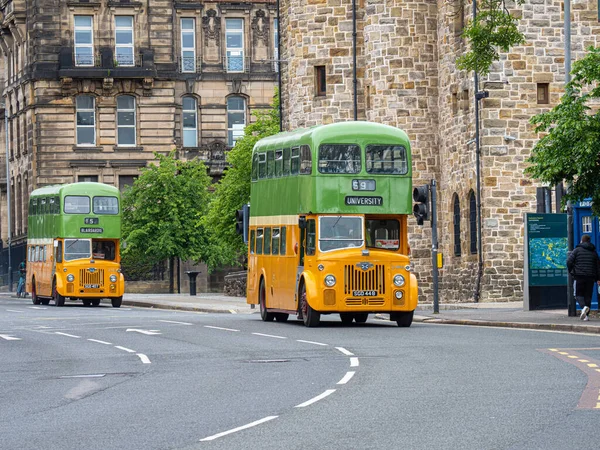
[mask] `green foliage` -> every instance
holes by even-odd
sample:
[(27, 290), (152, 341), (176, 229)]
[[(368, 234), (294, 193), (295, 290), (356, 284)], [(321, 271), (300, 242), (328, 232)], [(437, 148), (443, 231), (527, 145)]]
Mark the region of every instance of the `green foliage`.
[(127, 244), (123, 255), (136, 254), (145, 257), (148, 262), (158, 262), (175, 256), (184, 260), (206, 261), (210, 256), (211, 252), (206, 231), (202, 223), (202, 219), (207, 210), (210, 180), (204, 163), (199, 160), (183, 161), (177, 160), (174, 151), (167, 155), (154, 154), (158, 164), (144, 168), (141, 175), (130, 189), (126, 190), (123, 195), (123, 239)]
[[(462, 35), (468, 39), (471, 45), (471, 50), (457, 59), (457, 68), (465, 70), (474, 71), (482, 75), (487, 75), (493, 62), (499, 59), (498, 48), (507, 53), (513, 46), (525, 43), (524, 35), (518, 29), (518, 19), (512, 16), (506, 6), (506, 0), (480, 0), (475, 20), (470, 21), (464, 30)], [(514, 0), (515, 5), (522, 5), (525, 0)]]
[(593, 201), (592, 211), (600, 216), (600, 114), (598, 110), (598, 101), (600, 97), (600, 48), (589, 47), (587, 56), (573, 64), (572, 81), (567, 86), (560, 103), (551, 110), (532, 117), (530, 121), (535, 127), (535, 131), (547, 133), (536, 144), (528, 161), (532, 164), (526, 169), (525, 173), (541, 181), (554, 185), (565, 180), (571, 187), (563, 200), (577, 201), (590, 197)]
[(241, 258), (247, 251), (241, 236), (235, 232), (235, 212), (250, 200), (251, 163), (252, 150), (255, 144), (260, 139), (275, 134), (279, 132), (279, 105), (277, 92), (275, 92), (274, 101), (271, 109), (263, 112), (254, 112), (255, 122), (245, 128), (244, 135), (227, 154), (227, 160), (229, 167), (217, 185), (211, 199), (208, 213), (203, 222), (209, 232), (212, 247), (217, 249), (212, 257), (205, 262), (212, 268), (223, 265), (234, 265), (239, 264)]

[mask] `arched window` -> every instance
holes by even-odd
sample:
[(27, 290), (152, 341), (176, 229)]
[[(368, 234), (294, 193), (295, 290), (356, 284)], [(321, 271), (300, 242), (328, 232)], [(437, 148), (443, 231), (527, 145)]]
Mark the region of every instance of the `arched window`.
[(477, 217), (476, 198), (472, 189), (469, 194), (469, 221), (470, 229), (469, 227), (470, 235), (470, 254), (477, 254)]
[(95, 145), (96, 141), (95, 126), (95, 100), (93, 96), (89, 95), (81, 95), (76, 97), (76, 137), (78, 146), (87, 145)]
[(135, 100), (134, 96), (127, 95), (117, 96), (117, 146), (136, 146), (136, 121)]
[(460, 228), (460, 205), (458, 197), (456, 192), (453, 197), (453, 219), (454, 241), (454, 252), (455, 256), (461, 256), (461, 251)]
[(197, 102), (195, 98), (187, 96), (183, 98), (183, 139), (183, 147), (197, 147), (198, 145), (197, 113)]
[(229, 97), (227, 100), (227, 110), (228, 132), (228, 146), (233, 147), (236, 141), (244, 135), (244, 129), (246, 125), (246, 103), (244, 97)]

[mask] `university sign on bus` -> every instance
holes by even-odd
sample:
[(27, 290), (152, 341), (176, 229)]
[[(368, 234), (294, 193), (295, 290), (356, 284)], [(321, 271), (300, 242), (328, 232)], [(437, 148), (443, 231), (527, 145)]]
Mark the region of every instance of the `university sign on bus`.
[(379, 196), (345, 196), (345, 204), (352, 206), (383, 206), (383, 198)]

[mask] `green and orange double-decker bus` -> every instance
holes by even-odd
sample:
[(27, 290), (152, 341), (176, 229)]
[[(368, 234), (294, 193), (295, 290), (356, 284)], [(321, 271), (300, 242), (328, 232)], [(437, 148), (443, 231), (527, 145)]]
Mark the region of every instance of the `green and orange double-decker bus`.
[(83, 301), (86, 306), (98, 306), (103, 298), (110, 299), (113, 307), (120, 307), (124, 290), (124, 280), (120, 265), (121, 210), (119, 190), (115, 187), (99, 183), (85, 182), (45, 187), (32, 191), (29, 202), (27, 253), (27, 275), (26, 290), (31, 293), (33, 304), (48, 304), (52, 299), (56, 306), (63, 306), (66, 299)]
[(286, 321), (292, 313), (310, 327), (318, 325), (322, 314), (338, 313), (344, 323), (365, 322), (371, 313), (386, 313), (401, 327), (410, 327), (417, 304), (417, 280), (411, 269), (407, 231), (407, 219), (412, 213), (412, 180), (410, 144), (407, 135), (400, 129), (380, 124), (359, 121), (325, 125), (279, 134), (259, 140), (253, 149), (248, 251), (247, 303), (260, 305), (261, 318), (265, 321)]

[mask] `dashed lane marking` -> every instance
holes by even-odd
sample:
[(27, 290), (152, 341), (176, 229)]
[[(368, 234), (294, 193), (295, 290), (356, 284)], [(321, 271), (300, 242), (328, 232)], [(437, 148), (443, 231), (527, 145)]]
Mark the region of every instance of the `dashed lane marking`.
[(204, 438), (200, 440), (200, 442), (209, 441), (237, 432), (243, 430), (253, 427), (272, 420), (277, 418), (279, 416), (269, 416), (264, 418), (248, 424), (226, 431)]
[(358, 367), (359, 365), (359, 361), (357, 357), (351, 357), (350, 360), (350, 366), (353, 367)]
[(227, 328), (212, 326), (208, 326), (206, 325), (203, 327), (207, 328), (220, 330), (227, 331), (238, 332), (241, 330)]
[(137, 355), (141, 360), (143, 364), (150, 364), (151, 362), (149, 358), (145, 354), (137, 353)]
[(342, 353), (347, 356), (353, 356), (355, 355), (351, 352), (342, 347), (335, 347), (336, 349)]
[(8, 341), (23, 340), (20, 338), (14, 337), (10, 335), (2, 334), (0, 334), (0, 338), (1, 338)]
[(93, 339), (86, 339), (89, 341), (106, 345), (112, 345), (112, 343), (104, 341)]
[(328, 346), (328, 344), (318, 342), (302, 340), (297, 340), (297, 342), (305, 343), (310, 344), (322, 346)]
[(287, 339), (287, 337), (274, 335), (259, 333), (255, 333), (255, 332), (251, 334), (259, 336), (274, 338), (279, 339)]
[(183, 322), (167, 320), (158, 320), (159, 322), (168, 323), (184, 325), (194, 325), (191, 323)]
[(355, 373), (354, 371), (350, 371), (345, 374), (345, 376), (336, 384), (341, 385), (346, 384), (347, 382), (351, 380)]
[(12, 312), (17, 313), (26, 312), (24, 311), (16, 310), (6, 309), (7, 312)]
[(297, 407), (295, 408), (302, 408), (310, 405), (330, 395), (336, 391), (335, 389), (331, 389), (327, 390), (321, 394), (305, 402), (295, 406)]
[(119, 346), (115, 346), (115, 348), (125, 351), (129, 353), (136, 353), (136, 351), (125, 347)]
[(66, 333), (60, 332), (55, 332), (55, 334), (61, 335), (73, 338), (81, 338), (81, 336), (74, 335)]

